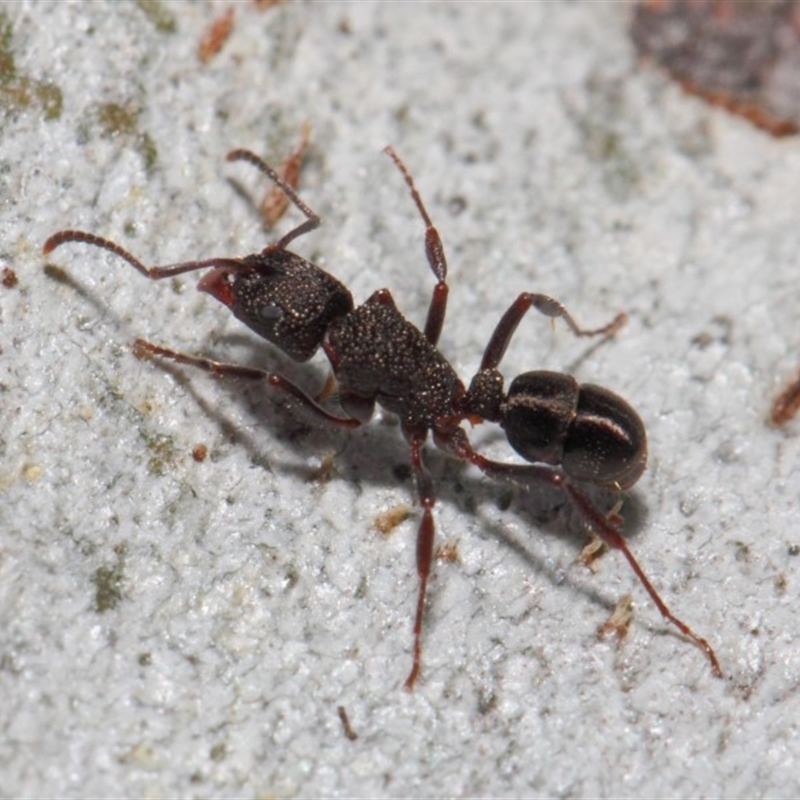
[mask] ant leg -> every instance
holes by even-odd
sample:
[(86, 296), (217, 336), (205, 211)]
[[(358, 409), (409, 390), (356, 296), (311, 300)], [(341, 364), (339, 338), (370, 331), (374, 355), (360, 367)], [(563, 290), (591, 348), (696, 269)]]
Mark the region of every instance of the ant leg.
[(309, 232), (319, 226), (321, 221), (318, 215), (313, 212), (299, 197), (290, 184), (273, 168), (257, 155), (247, 149), (237, 149), (228, 153), (226, 160), (231, 161), (243, 160), (252, 164), (271, 179), (284, 193), (289, 199), (306, 217), (306, 221), (288, 232), (276, 243), (267, 247), (263, 252), (277, 249), (282, 250), (286, 248), (290, 242), (302, 235)]
[(433, 557), (433, 546), (435, 531), (432, 509), (435, 502), (431, 478), (422, 461), (421, 448), (424, 442), (424, 437), (417, 435), (411, 435), (411, 455), (418, 495), (423, 512), (417, 536), (416, 559), (419, 584), (416, 613), (413, 631), (414, 638), (413, 663), (411, 671), (404, 685), (405, 690), (412, 691), (419, 675), (421, 664), (421, 641), (427, 585), (430, 574)]
[(191, 261), (165, 266), (147, 267), (127, 251), (112, 241), (89, 233), (77, 230), (63, 230), (49, 237), (43, 247), (43, 253), (48, 254), (61, 245), (68, 242), (85, 243), (111, 252), (125, 260), (146, 277), (153, 280), (158, 280), (184, 273), (213, 267), (222, 268), (233, 271), (243, 269), (252, 269), (252, 266), (244, 265), (241, 259), (233, 258), (215, 258), (197, 261)]
[(598, 536), (611, 548), (621, 551), (637, 577), (663, 617), (705, 652), (711, 664), (712, 671), (717, 678), (723, 675), (716, 654), (706, 639), (698, 635), (685, 623), (670, 611), (628, 547), (620, 533), (592, 503), (587, 497), (572, 484), (560, 470), (544, 464), (508, 464), (491, 460), (474, 451), (463, 430), (459, 428), (451, 432), (434, 434), (434, 441), (436, 445), (450, 454), (474, 465), (492, 479), (507, 481), (519, 486), (541, 483), (548, 484), (564, 493), (578, 512), (586, 526)]
[(347, 417), (339, 417), (330, 413), (319, 405), (301, 389), (282, 375), (263, 370), (219, 362), (206, 358), (189, 355), (153, 344), (142, 339), (136, 339), (133, 346), (134, 355), (140, 359), (149, 359), (155, 357), (167, 358), (179, 363), (202, 369), (216, 376), (265, 381), (271, 388), (283, 393), (298, 404), (315, 419), (321, 422), (348, 428), (358, 427), (361, 423), (358, 419)]
[(427, 259), (431, 269), (438, 281), (434, 289), (429, 308), (424, 331), (426, 339), (432, 344), (436, 346), (440, 336), (446, 313), (448, 293), (448, 287), (446, 282), (447, 270), (447, 262), (439, 233), (433, 224), (429, 215), (416, 188), (412, 177), (405, 165), (390, 145), (383, 150), (393, 161), (401, 172), (410, 190), (411, 195), (422, 217), (426, 227), (425, 238), (425, 247)]
[(582, 337), (603, 335), (611, 337), (627, 320), (627, 315), (621, 312), (608, 324), (599, 328), (589, 330), (580, 328), (564, 306), (558, 301), (546, 295), (525, 292), (520, 294), (501, 318), (486, 348), (481, 365), (481, 369), (495, 369), (502, 359), (511, 340), (520, 322), (529, 309), (533, 307), (542, 314), (552, 319), (563, 318), (575, 336)]
[(629, 563), (634, 572), (664, 618), (680, 630), (682, 634), (694, 641), (707, 655), (711, 663), (712, 671), (716, 677), (723, 677), (722, 671), (714, 651), (707, 641), (698, 635), (685, 623), (674, 615), (665, 604), (635, 558), (617, 529), (611, 525), (584, 494), (571, 484), (564, 481), (564, 490), (587, 524), (610, 547), (621, 551)]

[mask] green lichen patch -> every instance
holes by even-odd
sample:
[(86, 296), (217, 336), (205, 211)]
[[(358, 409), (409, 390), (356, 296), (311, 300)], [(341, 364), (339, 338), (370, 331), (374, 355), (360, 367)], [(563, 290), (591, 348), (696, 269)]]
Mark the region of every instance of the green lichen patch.
[(103, 135), (108, 138), (112, 138), (120, 134), (135, 134), (138, 112), (117, 103), (105, 103), (98, 106), (96, 114)]
[(44, 81), (33, 81), (33, 91), (35, 98), (42, 110), (45, 120), (53, 120), (58, 119), (61, 115), (63, 107), (63, 95), (60, 88), (56, 84)]
[(117, 607), (123, 598), (122, 587), (124, 576), (124, 558), (126, 549), (124, 545), (115, 548), (117, 558), (115, 563), (103, 565), (97, 568), (92, 576), (91, 580), (95, 587), (94, 610), (98, 613), (104, 613)]
[(7, 115), (33, 108), (40, 110), (45, 120), (49, 121), (59, 118), (63, 108), (63, 96), (61, 90), (55, 83), (35, 79), (28, 75), (19, 74), (14, 54), (12, 24), (7, 14), (0, 10), (0, 111)]
[(165, 475), (171, 468), (175, 466), (178, 460), (178, 451), (173, 441), (172, 437), (162, 434), (143, 434), (146, 443), (148, 448), (152, 454), (148, 462), (148, 470), (153, 476), (161, 477)]
[(13, 34), (11, 22), (5, 12), (0, 11), (0, 84), (4, 85), (13, 81), (16, 77), (16, 66), (14, 57), (12, 44)]
[(209, 753), (211, 760), (215, 762), (221, 762), (227, 757), (227, 746), (223, 741), (212, 746)]
[(92, 115), (93, 121), (99, 128), (101, 137), (109, 139), (115, 139), (120, 138), (133, 147), (143, 159), (146, 170), (150, 172), (156, 164), (157, 158), (157, 149), (154, 141), (150, 134), (140, 128), (138, 117), (141, 111), (132, 104), (123, 104), (110, 102), (100, 104), (95, 107)]
[(174, 15), (170, 12), (165, 3), (160, 0), (137, 0), (137, 5), (154, 27), (157, 32), (164, 34), (171, 34), (176, 32), (177, 26)]

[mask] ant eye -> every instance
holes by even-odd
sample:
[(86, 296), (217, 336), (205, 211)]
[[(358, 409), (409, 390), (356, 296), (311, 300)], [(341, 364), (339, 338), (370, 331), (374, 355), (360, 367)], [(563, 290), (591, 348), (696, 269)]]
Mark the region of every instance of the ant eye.
[(284, 313), (280, 307), (272, 305), (265, 305), (258, 309), (257, 314), (258, 318), (263, 322), (268, 323), (274, 323), (278, 321), (283, 317)]

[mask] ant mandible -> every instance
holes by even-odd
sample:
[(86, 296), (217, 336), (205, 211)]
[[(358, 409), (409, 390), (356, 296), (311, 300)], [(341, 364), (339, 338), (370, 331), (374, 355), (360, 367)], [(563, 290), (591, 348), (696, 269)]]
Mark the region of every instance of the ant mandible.
[[(572, 376), (548, 371), (529, 371), (513, 379), (506, 393), (498, 367), (521, 320), (532, 307), (549, 318), (562, 318), (576, 336), (612, 335), (625, 320), (624, 314), (595, 331), (580, 328), (561, 303), (545, 295), (523, 292), (500, 319), (485, 350), (479, 370), (467, 389), (437, 346), (445, 317), (448, 297), (447, 266), (443, 245), (407, 168), (390, 146), (384, 150), (401, 172), (425, 225), (425, 252), (436, 281), (422, 332), (399, 312), (388, 289), (380, 289), (358, 307), (347, 288), (330, 274), (287, 249), (291, 242), (319, 226), (321, 220), (271, 166), (249, 150), (237, 149), (228, 154), (227, 161), (248, 161), (271, 179), (303, 214), (306, 220), (260, 252), (240, 258), (216, 258), (148, 268), (116, 243), (83, 231), (65, 230), (52, 235), (43, 246), (45, 255), (66, 242), (80, 242), (103, 248), (124, 259), (146, 277), (155, 280), (210, 268), (197, 286), (226, 305), (237, 318), (299, 363), (308, 360), (322, 346), (337, 382), (340, 414), (328, 410), (279, 373), (195, 357), (137, 339), (133, 350), (139, 358), (161, 357), (205, 370), (215, 375), (259, 381), (301, 406), (319, 422), (352, 429), (369, 421), (376, 404), (397, 416), (407, 441), (422, 515), (417, 535), (416, 556), (419, 585), (413, 631), (413, 663), (404, 688), (411, 690), (419, 677), (426, 590), (432, 566), (435, 527), (432, 512), (435, 501), (432, 482), (421, 453), (430, 432), (435, 445), (455, 458), (474, 465), (490, 478), (520, 485), (547, 485), (562, 492), (576, 510), (586, 527), (610, 547), (621, 551), (662, 615), (705, 652), (716, 675), (723, 674), (711, 645), (668, 609), (615, 527), (578, 486), (583, 483), (623, 490), (633, 486), (646, 468), (646, 431), (637, 413), (622, 399), (603, 387), (578, 383)], [(501, 463), (475, 452), (462, 426), (465, 421), (498, 423), (505, 431), (509, 444), (528, 464)]]

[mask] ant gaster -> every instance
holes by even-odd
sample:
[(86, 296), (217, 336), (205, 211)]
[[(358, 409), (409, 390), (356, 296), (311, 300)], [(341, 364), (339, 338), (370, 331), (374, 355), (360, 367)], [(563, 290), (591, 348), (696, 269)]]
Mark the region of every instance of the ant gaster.
[[(447, 267), (443, 245), (406, 167), (390, 146), (385, 151), (401, 172), (425, 225), (425, 252), (436, 281), (422, 332), (399, 312), (388, 289), (379, 289), (358, 307), (347, 288), (330, 274), (287, 249), (291, 242), (319, 226), (320, 219), (274, 169), (250, 151), (237, 149), (227, 155), (229, 161), (245, 160), (270, 177), (307, 219), (261, 252), (241, 258), (216, 258), (148, 268), (114, 242), (81, 231), (67, 230), (52, 235), (43, 246), (45, 255), (66, 242), (81, 242), (110, 250), (153, 281), (201, 269), (210, 269), (197, 286), (226, 305), (237, 318), (295, 360), (306, 361), (322, 346), (338, 385), (339, 411), (328, 410), (281, 374), (184, 354), (138, 339), (133, 348), (138, 358), (162, 357), (221, 376), (261, 381), (321, 422), (354, 429), (371, 418), (376, 403), (397, 416), (407, 442), (422, 514), (417, 536), (416, 557), (419, 584), (414, 625), (413, 664), (404, 686), (412, 690), (420, 672), (424, 608), (434, 549), (433, 485), (421, 453), (429, 432), (435, 445), (455, 458), (474, 465), (490, 478), (520, 485), (546, 485), (558, 490), (570, 501), (587, 528), (610, 547), (621, 551), (662, 615), (705, 652), (716, 676), (722, 673), (711, 645), (670, 612), (634, 557), (615, 525), (596, 508), (578, 484), (584, 483), (621, 490), (631, 487), (645, 470), (647, 451), (644, 424), (629, 404), (605, 388), (579, 383), (569, 375), (543, 371), (526, 372), (513, 380), (506, 393), (498, 367), (521, 320), (532, 307), (549, 318), (562, 318), (576, 336), (612, 335), (625, 320), (624, 314), (597, 330), (582, 330), (558, 301), (540, 294), (522, 292), (500, 319), (485, 350), (479, 370), (467, 389), (437, 346), (445, 317), (448, 296)], [(500, 424), (511, 446), (528, 464), (501, 463), (474, 451), (462, 424), (484, 420)]]

